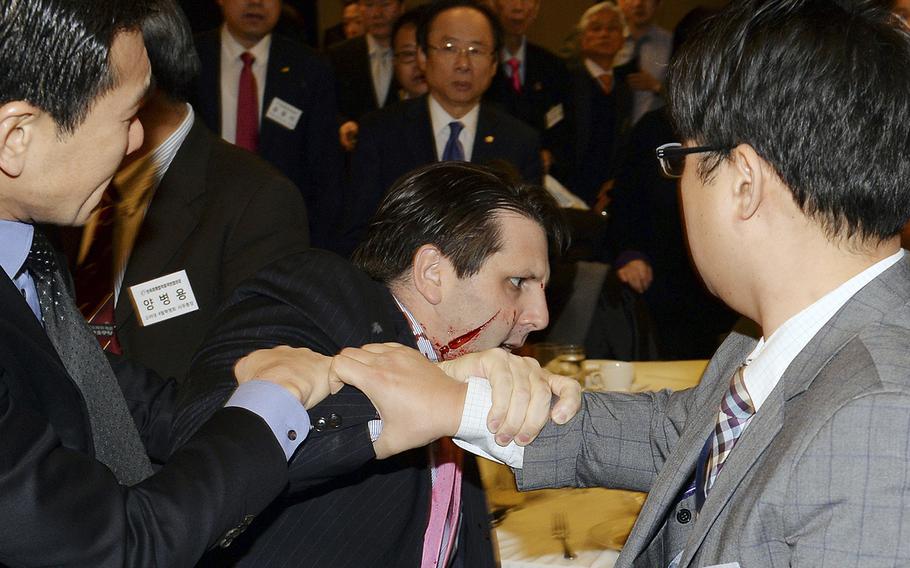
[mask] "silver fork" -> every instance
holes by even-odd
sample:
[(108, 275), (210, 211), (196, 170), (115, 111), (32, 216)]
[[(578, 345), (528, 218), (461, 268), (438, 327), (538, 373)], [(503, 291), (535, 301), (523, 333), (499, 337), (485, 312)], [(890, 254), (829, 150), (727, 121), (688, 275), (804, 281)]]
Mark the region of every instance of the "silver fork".
[(553, 515), (552, 522), (552, 534), (554, 538), (561, 541), (563, 548), (565, 559), (575, 559), (576, 556), (569, 547), (567, 541), (569, 534), (569, 530), (565, 513), (557, 513)]

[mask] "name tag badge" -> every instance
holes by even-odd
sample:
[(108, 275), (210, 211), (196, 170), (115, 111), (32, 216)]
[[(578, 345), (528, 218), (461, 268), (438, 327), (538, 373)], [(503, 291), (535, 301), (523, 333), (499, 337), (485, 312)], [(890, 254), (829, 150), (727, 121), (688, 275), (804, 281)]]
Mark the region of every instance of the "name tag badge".
[(269, 106), (265, 117), (271, 120), (290, 130), (295, 129), (300, 117), (303, 114), (301, 110), (277, 97), (274, 97)]
[(135, 312), (139, 315), (141, 326), (149, 326), (199, 309), (197, 302), (185, 270), (181, 270), (177, 272), (129, 287), (129, 291)]
[(546, 128), (549, 129), (556, 125), (564, 119), (564, 112), (563, 105), (560, 103), (550, 108), (546, 115)]

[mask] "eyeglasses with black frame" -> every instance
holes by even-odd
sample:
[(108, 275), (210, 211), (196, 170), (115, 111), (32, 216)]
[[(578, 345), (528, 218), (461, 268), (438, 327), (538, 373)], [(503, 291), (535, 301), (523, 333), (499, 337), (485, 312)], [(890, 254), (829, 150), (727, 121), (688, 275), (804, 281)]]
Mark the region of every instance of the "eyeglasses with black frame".
[(667, 178), (677, 179), (682, 177), (685, 165), (685, 157), (690, 154), (713, 152), (717, 152), (721, 150), (720, 148), (709, 146), (683, 147), (681, 143), (667, 143), (656, 148), (656, 155), (661, 167), (662, 173)]

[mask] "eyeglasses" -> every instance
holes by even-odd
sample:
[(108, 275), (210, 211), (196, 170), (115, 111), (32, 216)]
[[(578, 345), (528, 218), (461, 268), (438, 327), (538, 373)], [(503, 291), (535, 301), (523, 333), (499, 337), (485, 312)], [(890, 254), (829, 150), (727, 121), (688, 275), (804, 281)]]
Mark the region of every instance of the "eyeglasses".
[(394, 53), (394, 57), (404, 64), (410, 64), (415, 62), (417, 58), (417, 51), (413, 50), (403, 50), (398, 52)]
[(669, 178), (681, 178), (685, 167), (685, 157), (690, 154), (714, 152), (718, 152), (722, 150), (721, 148), (709, 146), (684, 147), (679, 143), (669, 143), (659, 146), (656, 150), (656, 156), (659, 161), (663, 175)]
[(485, 47), (479, 47), (474, 45), (470, 45), (466, 47), (460, 47), (451, 41), (445, 41), (442, 45), (438, 46), (428, 45), (429, 48), (438, 52), (443, 57), (447, 59), (454, 59), (461, 54), (466, 54), (470, 61), (478, 61), (492, 55), (492, 50)]

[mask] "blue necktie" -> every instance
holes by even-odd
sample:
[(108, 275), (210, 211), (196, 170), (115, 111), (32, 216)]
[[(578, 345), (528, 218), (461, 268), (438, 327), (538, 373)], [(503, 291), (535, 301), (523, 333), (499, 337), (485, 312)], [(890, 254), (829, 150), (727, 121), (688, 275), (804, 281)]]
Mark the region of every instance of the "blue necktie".
[(454, 121), (449, 123), (450, 135), (443, 152), (442, 161), (451, 161), (449, 160), (461, 161), (465, 161), (464, 151), (458, 137), (464, 126), (460, 121)]

